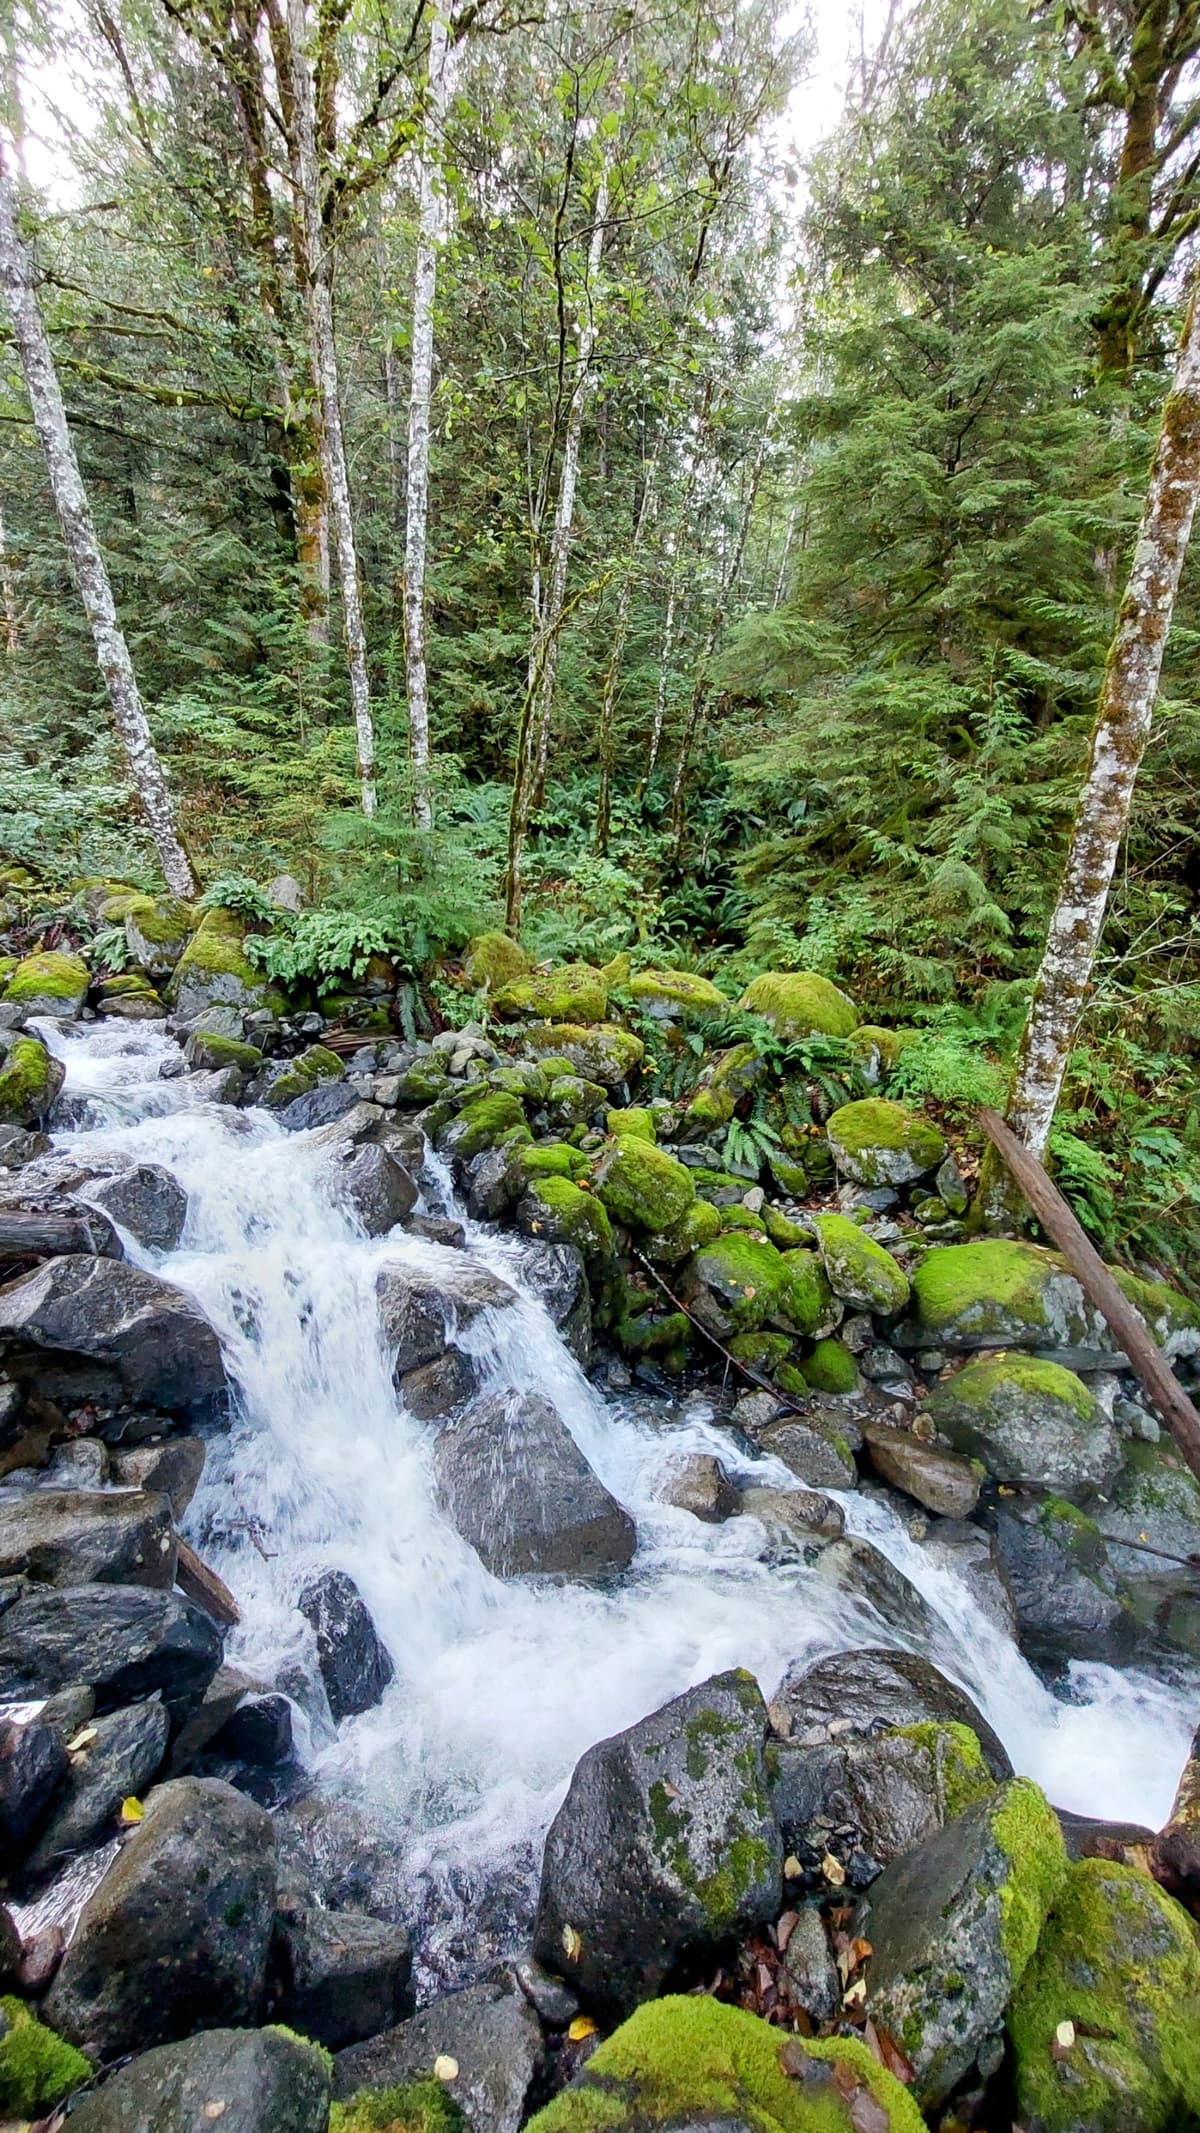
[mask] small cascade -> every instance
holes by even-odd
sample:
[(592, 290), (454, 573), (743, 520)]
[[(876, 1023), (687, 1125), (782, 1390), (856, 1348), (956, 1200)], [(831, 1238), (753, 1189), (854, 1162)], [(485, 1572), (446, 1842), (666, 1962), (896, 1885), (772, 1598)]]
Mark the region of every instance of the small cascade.
[[(188, 1516), (188, 1533), (236, 1593), (243, 1613), (227, 1655), (254, 1676), (284, 1686), (300, 1703), (299, 1747), (318, 1786), (367, 1809), (384, 1835), (415, 1901), (462, 1932), (491, 1889), (507, 1887), (526, 1903), (543, 1833), (582, 1751), (719, 1669), (748, 1667), (769, 1696), (788, 1664), (857, 1645), (905, 1642), (896, 1629), (797, 1562), (763, 1560), (763, 1529), (747, 1516), (710, 1526), (658, 1500), (665, 1475), (683, 1453), (717, 1452), (728, 1468), (784, 1489), (798, 1485), (785, 1467), (746, 1455), (701, 1401), (605, 1400), (585, 1378), (523, 1274), (521, 1242), (468, 1225), (468, 1252), (519, 1290), (517, 1306), (484, 1314), (465, 1335), (491, 1389), (536, 1390), (551, 1399), (601, 1480), (637, 1520), (638, 1548), (632, 1568), (611, 1588), (496, 1581), (440, 1513), (430, 1479), (429, 1428), (406, 1414), (394, 1389), (375, 1304), (378, 1270), (400, 1260), (430, 1271), (462, 1262), (459, 1253), (403, 1234), (370, 1242), (338, 1200), (326, 1150), (312, 1134), (287, 1134), (270, 1115), (200, 1101), (195, 1077), (159, 1078), (175, 1044), (152, 1025), (106, 1025), (47, 1036), (67, 1067), (67, 1094), (79, 1123), (58, 1138), (82, 1157), (120, 1153), (169, 1168), (188, 1192), (187, 1224), (177, 1252), (132, 1255), (190, 1291), (218, 1329), (238, 1398), (232, 1426), (212, 1437), (204, 1481)], [(847, 1530), (870, 1540), (920, 1592), (936, 1625), (927, 1654), (971, 1692), (1023, 1770), (1066, 1809), (1157, 1824), (1166, 1816), (1194, 1723), (1187, 1700), (1154, 1679), (1080, 1664), (1054, 1697), (952, 1572), (934, 1564), (878, 1498), (844, 1495)], [(352, 1575), (394, 1660), (395, 1678), (379, 1706), (334, 1730), (313, 1690), (312, 1636), (294, 1604), (303, 1581), (327, 1567)], [(431, 1163), (429, 1205), (444, 1205), (451, 1181)]]

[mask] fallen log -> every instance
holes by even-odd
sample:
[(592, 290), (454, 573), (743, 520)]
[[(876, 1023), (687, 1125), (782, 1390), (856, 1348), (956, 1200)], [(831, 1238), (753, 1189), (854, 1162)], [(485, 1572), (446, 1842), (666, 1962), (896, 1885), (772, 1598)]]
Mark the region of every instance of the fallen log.
[(176, 1583), (185, 1596), (199, 1606), (221, 1625), (227, 1627), (235, 1626), (240, 1620), (240, 1609), (231, 1591), (215, 1571), (205, 1564), (188, 1542), (179, 1539)]
[(0, 1206), (0, 1261), (79, 1254), (120, 1258), (124, 1256), (120, 1241), (108, 1219), (100, 1214), (67, 1213)]
[(1101, 1313), (1194, 1475), (1200, 1481), (1200, 1416), (1158, 1346), (1042, 1166), (995, 1111), (987, 1107), (979, 1112), (980, 1124), (1015, 1179), (1031, 1209), (1062, 1254), (1092, 1304)]

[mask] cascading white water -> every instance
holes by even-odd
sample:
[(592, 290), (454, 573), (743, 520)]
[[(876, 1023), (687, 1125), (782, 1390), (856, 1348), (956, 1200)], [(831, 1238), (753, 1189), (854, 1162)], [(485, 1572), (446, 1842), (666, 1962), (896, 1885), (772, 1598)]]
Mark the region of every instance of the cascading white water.
[[(900, 1642), (894, 1630), (799, 1566), (761, 1561), (762, 1528), (745, 1516), (711, 1527), (657, 1500), (665, 1471), (683, 1452), (716, 1450), (728, 1467), (785, 1489), (797, 1484), (780, 1465), (747, 1459), (697, 1403), (655, 1428), (641, 1407), (607, 1404), (587, 1382), (528, 1288), (519, 1307), (491, 1314), (470, 1333), (493, 1387), (534, 1388), (552, 1399), (598, 1475), (638, 1521), (635, 1565), (613, 1589), (495, 1580), (438, 1512), (430, 1482), (427, 1427), (406, 1416), (393, 1389), (374, 1302), (377, 1269), (397, 1258), (432, 1268), (458, 1255), (404, 1235), (369, 1243), (336, 1199), (326, 1152), (267, 1116), (199, 1102), (192, 1079), (157, 1079), (173, 1042), (151, 1025), (111, 1025), (47, 1036), (67, 1066), (67, 1094), (88, 1099), (83, 1124), (58, 1139), (84, 1156), (117, 1152), (169, 1167), (189, 1193), (184, 1240), (173, 1255), (130, 1253), (193, 1293), (220, 1332), (240, 1411), (229, 1431), (215, 1437), (188, 1527), (237, 1595), (244, 1615), (227, 1653), (259, 1678), (291, 1680), (312, 1662), (308, 1631), (294, 1604), (301, 1583), (318, 1567), (344, 1568), (358, 1584), (395, 1662), (396, 1679), (378, 1707), (334, 1732), (319, 1721), (301, 1739), (317, 1781), (375, 1811), (416, 1884), (453, 1884), (465, 1909), (492, 1880), (525, 1875), (579, 1754), (712, 1672), (738, 1664), (754, 1671), (768, 1696), (789, 1662), (860, 1644)], [(880, 1500), (843, 1495), (849, 1530), (867, 1536), (917, 1587), (943, 1625), (930, 1654), (975, 1696), (1015, 1760), (1063, 1808), (1157, 1825), (1166, 1817), (1196, 1718), (1186, 1698), (1152, 1680), (1093, 1664), (1072, 1669), (1070, 1702), (1053, 1698), (952, 1572), (934, 1566)], [(519, 1243), (474, 1230), (469, 1250), (521, 1288)]]

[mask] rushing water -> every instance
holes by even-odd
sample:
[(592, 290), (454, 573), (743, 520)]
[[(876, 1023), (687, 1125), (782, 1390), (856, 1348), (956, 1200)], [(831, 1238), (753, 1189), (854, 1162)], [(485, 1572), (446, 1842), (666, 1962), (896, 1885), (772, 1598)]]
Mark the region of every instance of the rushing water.
[[(774, 1486), (796, 1486), (782, 1466), (744, 1457), (698, 1402), (648, 1422), (647, 1403), (607, 1404), (588, 1383), (522, 1279), (519, 1242), (472, 1229), (469, 1250), (523, 1291), (521, 1302), (470, 1329), (492, 1387), (534, 1388), (551, 1398), (601, 1479), (637, 1518), (638, 1550), (632, 1570), (612, 1589), (495, 1580), (439, 1513), (429, 1479), (429, 1429), (406, 1415), (393, 1388), (374, 1303), (376, 1270), (397, 1258), (433, 1267), (458, 1255), (405, 1236), (370, 1242), (337, 1200), (333, 1167), (315, 1136), (287, 1134), (270, 1115), (202, 1103), (191, 1078), (159, 1079), (174, 1042), (154, 1026), (107, 1023), (66, 1035), (47, 1029), (85, 1123), (58, 1138), (83, 1158), (121, 1153), (170, 1168), (189, 1193), (186, 1231), (174, 1254), (129, 1253), (194, 1294), (220, 1332), (238, 1403), (232, 1429), (215, 1436), (187, 1529), (236, 1593), (243, 1615), (226, 1654), (262, 1680), (312, 1681), (312, 1645), (295, 1596), (313, 1570), (336, 1566), (355, 1578), (395, 1662), (396, 1678), (379, 1707), (333, 1731), (310, 1694), (298, 1738), (319, 1784), (363, 1803), (382, 1825), (414, 1887), (437, 1890), (465, 1916), (489, 1881), (522, 1880), (581, 1751), (714, 1672), (738, 1664), (754, 1671), (768, 1696), (791, 1661), (859, 1644), (902, 1642), (894, 1630), (798, 1565), (762, 1561), (763, 1529), (746, 1516), (711, 1527), (657, 1500), (666, 1471), (684, 1453), (704, 1450)], [(934, 1566), (878, 1499), (843, 1496), (849, 1529), (869, 1537), (919, 1589), (942, 1625), (930, 1654), (977, 1698), (1020, 1770), (1037, 1778), (1060, 1807), (1159, 1824), (1167, 1813), (1195, 1721), (1186, 1699), (1152, 1680), (1097, 1665), (1073, 1668), (1069, 1702), (1052, 1696), (952, 1573)]]

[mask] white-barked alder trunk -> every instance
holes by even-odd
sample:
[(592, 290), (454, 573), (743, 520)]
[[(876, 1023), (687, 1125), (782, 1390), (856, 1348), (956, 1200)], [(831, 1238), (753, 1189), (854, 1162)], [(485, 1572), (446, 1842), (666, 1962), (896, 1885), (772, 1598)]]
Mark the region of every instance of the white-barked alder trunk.
[(430, 729), (425, 627), (425, 596), (434, 348), (434, 322), (438, 252), (442, 239), (444, 208), (439, 172), (440, 149), (449, 92), (449, 29), (444, 15), (436, 8), (431, 18), (428, 65), (428, 89), (419, 174), (418, 221), (411, 318), (411, 367), (408, 421), (405, 525), (404, 607), (406, 678), (413, 823), (424, 832), (432, 828), (433, 812), (430, 773)]

